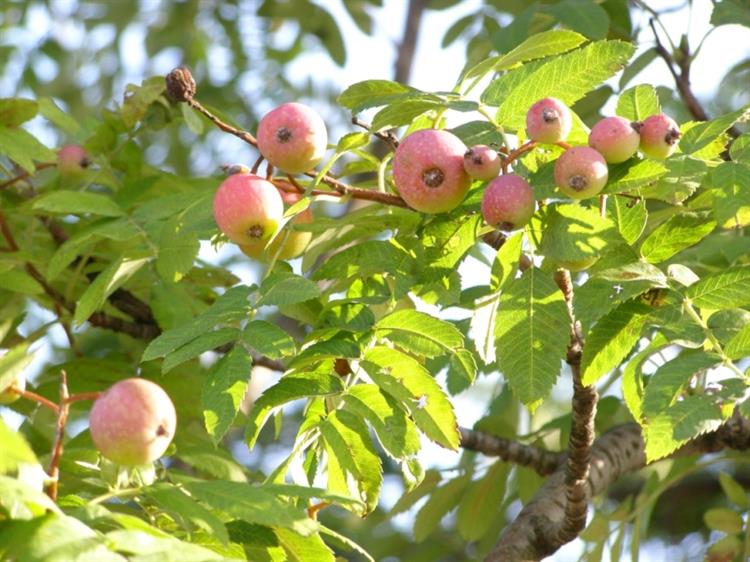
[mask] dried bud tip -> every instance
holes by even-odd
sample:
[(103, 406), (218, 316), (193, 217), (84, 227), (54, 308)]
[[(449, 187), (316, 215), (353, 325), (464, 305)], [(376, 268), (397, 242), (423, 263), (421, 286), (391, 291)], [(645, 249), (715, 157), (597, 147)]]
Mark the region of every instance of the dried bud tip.
[(178, 102), (184, 102), (192, 99), (196, 92), (196, 83), (187, 67), (181, 66), (172, 70), (166, 77), (166, 86), (169, 97)]

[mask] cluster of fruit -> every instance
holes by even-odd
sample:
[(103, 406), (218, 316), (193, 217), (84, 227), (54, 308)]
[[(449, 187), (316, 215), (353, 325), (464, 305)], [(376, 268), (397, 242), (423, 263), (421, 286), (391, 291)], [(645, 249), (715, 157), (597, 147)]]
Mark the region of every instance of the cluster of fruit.
[[(525, 179), (515, 173), (506, 173), (513, 158), (486, 145), (477, 145), (469, 148), (456, 136), (446, 130), (424, 129), (412, 133), (397, 146), (393, 158), (393, 183), (401, 198), (413, 209), (426, 213), (448, 212), (460, 206), (473, 180), (489, 181), (482, 198), (482, 214), (487, 223), (503, 230), (513, 230), (527, 224), (536, 209), (534, 191)], [(583, 199), (599, 194), (608, 181), (608, 164), (624, 162), (634, 156), (639, 149), (646, 156), (662, 159), (673, 153), (680, 135), (678, 124), (664, 114), (653, 115), (641, 122), (632, 122), (617, 116), (604, 118), (593, 127), (589, 136), (589, 146), (568, 146), (565, 142), (572, 129), (572, 111), (557, 98), (544, 98), (531, 106), (526, 117), (526, 132), (531, 142), (523, 146), (526, 151), (538, 144), (559, 144), (566, 149), (555, 162), (554, 173), (555, 181), (562, 194), (573, 199)], [(285, 203), (289, 205), (299, 200), (298, 187), (273, 180), (276, 185), (244, 169), (226, 179), (219, 188), (214, 199), (214, 213), (218, 227), (250, 257), (257, 258), (273, 255), (285, 260), (300, 255), (310, 241), (310, 232), (291, 231), (277, 238), (266, 248), (281, 224)], [(257, 137), (258, 149), (269, 164), (289, 174), (307, 172), (320, 162), (326, 149), (327, 135), (325, 124), (313, 109), (298, 103), (288, 103), (274, 109), (261, 119)], [(295, 217), (294, 222), (312, 222), (309, 209)]]

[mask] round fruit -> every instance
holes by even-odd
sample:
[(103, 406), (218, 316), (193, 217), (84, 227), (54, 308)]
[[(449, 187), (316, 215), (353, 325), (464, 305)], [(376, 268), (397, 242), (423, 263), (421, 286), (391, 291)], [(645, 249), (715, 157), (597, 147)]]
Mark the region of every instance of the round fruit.
[(444, 130), (424, 129), (412, 133), (398, 145), (393, 158), (393, 178), (398, 192), (410, 207), (421, 212), (430, 213), (448, 212), (454, 209), (462, 202), (471, 183), (471, 179), (464, 169), (464, 155), (467, 149), (463, 142), (452, 134)]
[(236, 244), (247, 244), (266, 243), (276, 230), (283, 216), (283, 202), (275, 186), (269, 182), (253, 174), (239, 173), (228, 176), (219, 187), (214, 197), (213, 205), (214, 217), (219, 228)]
[(72, 145), (66, 145), (59, 149), (57, 154), (58, 160), (58, 169), (61, 174), (70, 176), (80, 174), (85, 168), (89, 166), (91, 162), (85, 149), (79, 145), (70, 144)]
[[(278, 255), (278, 259), (286, 260), (300, 256), (307, 247), (312, 237), (312, 232), (291, 229), (284, 240), (285, 233), (281, 233), (269, 244), (266, 250), (266, 242), (258, 242), (240, 245), (241, 251), (251, 258), (258, 259), (270, 258), (275, 256), (283, 239), (283, 245)], [(313, 222), (313, 216), (310, 206), (302, 212), (295, 216), (288, 224), (304, 224)], [(288, 192), (281, 190), (280, 194), (284, 203), (290, 206), (301, 200), (301, 194)]]
[(608, 177), (608, 169), (604, 157), (595, 149), (585, 146), (578, 146), (566, 150), (556, 161), (554, 171), (555, 181), (557, 185), (564, 194), (574, 199), (583, 199), (597, 195), (606, 185)]
[(600, 153), (608, 163), (619, 163), (628, 160), (637, 152), (641, 137), (632, 123), (621, 117), (615, 116), (605, 118), (596, 123), (589, 134), (589, 145)]
[(570, 110), (563, 102), (556, 98), (548, 97), (537, 101), (528, 111), (526, 117), (526, 128), (529, 138), (538, 142), (553, 144), (565, 140), (568, 136), (572, 128), (572, 115)]
[(487, 223), (502, 230), (513, 230), (523, 226), (529, 222), (535, 210), (535, 203), (534, 192), (528, 183), (522, 178), (514, 174), (507, 174), (495, 178), (487, 187), (484, 192), (481, 205), (482, 215)]
[(651, 158), (660, 159), (666, 158), (675, 152), (677, 146), (677, 142), (681, 135), (679, 127), (675, 121), (664, 114), (657, 114), (646, 118), (640, 125), (640, 148), (643, 153)]
[(174, 436), (176, 427), (176, 415), (174, 406), (166, 392), (157, 384), (141, 378), (130, 378), (118, 382), (100, 395), (95, 401), (90, 414), (90, 433), (95, 446), (104, 457), (120, 465), (143, 465), (152, 462), (163, 455)]
[(481, 180), (491, 180), (499, 175), (502, 163), (500, 156), (496, 150), (486, 145), (475, 145), (468, 150), (464, 155), (464, 166), (467, 173), (473, 178)]
[(291, 174), (302, 173), (315, 167), (323, 157), (327, 147), (328, 136), (325, 124), (317, 112), (307, 105), (293, 102), (284, 104), (267, 113), (260, 121), (257, 135), (258, 147), (264, 158), (274, 167)]
[(20, 395), (10, 390), (12, 388), (22, 391), (24, 391), (26, 387), (26, 383), (25, 376), (21, 373), (17, 373), (9, 384), (0, 393), (0, 405), (7, 405), (12, 403), (19, 399)]

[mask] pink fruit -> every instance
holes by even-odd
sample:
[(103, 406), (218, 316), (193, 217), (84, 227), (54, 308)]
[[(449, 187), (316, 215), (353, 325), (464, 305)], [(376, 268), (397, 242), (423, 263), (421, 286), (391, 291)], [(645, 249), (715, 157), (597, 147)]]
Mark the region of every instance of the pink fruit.
[(572, 115), (570, 109), (560, 100), (549, 96), (538, 101), (528, 110), (526, 117), (526, 128), (529, 138), (539, 142), (553, 144), (566, 139), (572, 128)]
[(437, 213), (451, 211), (462, 202), (472, 181), (464, 169), (464, 155), (467, 149), (463, 142), (452, 134), (443, 130), (425, 129), (414, 132), (403, 140), (396, 149), (393, 159), (393, 178), (398, 192), (408, 205), (416, 210), (427, 213)]
[[(308, 245), (312, 237), (312, 233), (308, 231), (290, 230), (285, 239), (281, 250), (278, 255), (278, 259), (285, 260), (295, 258), (301, 255)], [(266, 242), (258, 242), (240, 245), (241, 251), (251, 258), (258, 259), (272, 258), (276, 253), (285, 235), (282, 231), (266, 248)], [(313, 222), (313, 214), (309, 207), (295, 217), (287, 224), (304, 224)], [(297, 202), (301, 199), (301, 195), (280, 190), (281, 197), (284, 203), (290, 206)]]
[(589, 134), (589, 145), (600, 153), (608, 163), (619, 163), (628, 160), (637, 152), (640, 141), (640, 135), (631, 123), (622, 117), (615, 116), (605, 118), (596, 123)]
[(675, 152), (677, 146), (677, 142), (681, 135), (679, 127), (675, 121), (664, 114), (657, 114), (646, 118), (640, 125), (640, 148), (643, 153), (651, 158), (662, 159), (666, 158)]
[(58, 158), (58, 169), (61, 175), (77, 175), (90, 165), (91, 162), (85, 149), (79, 145), (70, 144), (72, 145), (66, 145), (59, 149), (57, 154)]
[(286, 103), (272, 110), (261, 119), (258, 130), (257, 139), (260, 152), (270, 164), (288, 173), (293, 174), (308, 171), (320, 162), (327, 148), (327, 129), (322, 119), (311, 107), (298, 103)]
[(174, 406), (166, 392), (157, 384), (141, 378), (131, 378), (117, 382), (97, 398), (90, 412), (90, 430), (92, 439), (96, 447), (103, 456), (118, 464), (125, 465), (141, 465), (150, 463), (163, 455), (174, 436), (176, 425), (176, 415)]
[(608, 169), (604, 157), (596, 150), (587, 146), (578, 146), (566, 150), (556, 161), (554, 171), (555, 181), (557, 185), (564, 194), (574, 199), (581, 199), (591, 197), (599, 193), (607, 183), (608, 175)]
[(483, 194), (481, 207), (483, 217), (487, 223), (502, 230), (513, 230), (523, 226), (529, 222), (535, 210), (534, 192), (528, 183), (522, 178), (514, 174), (500, 175), (489, 183)]
[(274, 234), (283, 215), (283, 203), (278, 191), (273, 184), (253, 174), (240, 173), (231, 175), (223, 181), (215, 194), (213, 204), (214, 216), (219, 229), (237, 244), (265, 243)]
[(0, 393), (0, 405), (7, 405), (12, 403), (19, 399), (20, 395), (10, 390), (12, 388), (22, 391), (24, 391), (26, 387), (26, 381), (25, 377), (22, 373), (18, 373)]
[(475, 145), (468, 150), (464, 155), (464, 166), (467, 173), (473, 178), (481, 180), (491, 180), (499, 175), (502, 163), (500, 156), (496, 150), (486, 145)]

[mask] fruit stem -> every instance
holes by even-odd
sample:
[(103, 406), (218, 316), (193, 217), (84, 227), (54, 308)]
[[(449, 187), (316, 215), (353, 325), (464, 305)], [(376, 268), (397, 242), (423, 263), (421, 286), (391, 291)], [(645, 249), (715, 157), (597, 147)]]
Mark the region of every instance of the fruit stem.
[(42, 396), (34, 392), (26, 390), (21, 390), (15, 387), (9, 387), (7, 391), (18, 395), (23, 398), (36, 402), (50, 409), (57, 414), (59, 413), (59, 406), (53, 402)]
[(63, 451), (63, 444), (69, 409), (69, 394), (67, 384), (67, 375), (65, 370), (60, 370), (60, 404), (56, 427), (56, 435), (52, 450), (52, 456), (49, 467), (47, 471), (50, 477), (50, 482), (47, 489), (47, 494), (53, 501), (57, 501), (58, 492), (59, 470), (59, 465)]
[(507, 156), (502, 156), (503, 164), (503, 168), (504, 172), (507, 172), (507, 167), (513, 162), (521, 156), (527, 152), (531, 151), (537, 144), (537, 142), (532, 140), (531, 139), (514, 150), (507, 154)]
[(65, 402), (69, 404), (80, 401), (91, 400), (96, 400), (101, 394), (101, 392), (88, 392), (84, 393), (80, 393), (71, 395)]
[(555, 144), (566, 150), (570, 149), (572, 146), (566, 142), (562, 141), (559, 141), (556, 143)]
[[(0, 190), (9, 187), (15, 183), (19, 181), (23, 180), (31, 176), (32, 174), (25, 170), (17, 175), (1, 183), (0, 184)], [(56, 166), (56, 162), (47, 162), (43, 163), (36, 164), (35, 172), (47, 168), (51, 167)]]

